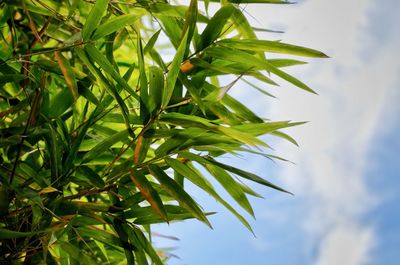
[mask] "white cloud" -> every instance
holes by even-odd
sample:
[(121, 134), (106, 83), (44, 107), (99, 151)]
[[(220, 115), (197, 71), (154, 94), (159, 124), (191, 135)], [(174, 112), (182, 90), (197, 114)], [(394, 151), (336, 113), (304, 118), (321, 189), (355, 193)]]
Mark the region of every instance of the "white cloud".
[(283, 167), (282, 175), (288, 180), (289, 189), (293, 191), (301, 198), (306, 198), (308, 202), (309, 214), (304, 220), (305, 231), (317, 253), (314, 258), (316, 265), (343, 264), (359, 265), (368, 263), (368, 255), (376, 240), (373, 229), (361, 221), (362, 216), (372, 208), (377, 200), (367, 186), (365, 177), (368, 166), (368, 151), (382, 124), (382, 117), (386, 118), (391, 114), (385, 111), (385, 105), (394, 101), (388, 97), (395, 83), (399, 81), (400, 63), (392, 56), (397, 53), (399, 42), (382, 43), (380, 49), (369, 55), (367, 60), (362, 57), (362, 53), (373, 39), (368, 31), (368, 19), (367, 14), (374, 5), (374, 1), (350, 1), (310, 0), (292, 8), (272, 7), (262, 14), (257, 14), (257, 7), (250, 11), (264, 25), (268, 25), (268, 18), (283, 25), (288, 25), (284, 41), (293, 42), (327, 51), (333, 59), (309, 64), (307, 73), (296, 71), (292, 71), (320, 92), (320, 96), (313, 96), (285, 85), (276, 94), (280, 100), (272, 103), (271, 116), (282, 119), (308, 120), (312, 123), (291, 131), (301, 145), (300, 150), (284, 143), (275, 148), (287, 157), (299, 165), (294, 167)]
[(364, 264), (368, 262), (369, 254), (369, 247), (373, 244), (374, 236), (372, 231), (368, 229), (361, 229), (357, 226), (353, 226), (350, 224), (344, 224), (339, 226), (334, 227), (327, 237), (324, 238), (321, 244), (321, 250), (315, 264), (318, 265), (345, 265)]

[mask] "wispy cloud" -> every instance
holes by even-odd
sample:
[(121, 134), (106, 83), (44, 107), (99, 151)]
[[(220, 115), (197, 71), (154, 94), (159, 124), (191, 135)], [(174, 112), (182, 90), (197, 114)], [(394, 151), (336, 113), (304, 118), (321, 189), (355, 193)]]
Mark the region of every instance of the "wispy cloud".
[(369, 229), (364, 228), (360, 229), (359, 225), (355, 225), (350, 223), (345, 223), (335, 226), (323, 239), (321, 245), (321, 249), (315, 263), (317, 265), (335, 265), (339, 264), (343, 265), (366, 264), (370, 258), (369, 249), (364, 246), (373, 246), (374, 238), (373, 232)]
[[(281, 175), (285, 176), (292, 191), (307, 202), (308, 214), (304, 220), (304, 228), (311, 245), (317, 250), (313, 258), (315, 265), (343, 264), (350, 265), (359, 265), (368, 263), (368, 254), (377, 240), (373, 228), (362, 222), (363, 215), (374, 206), (377, 200), (373, 195), (373, 191), (367, 186), (365, 177), (368, 169), (368, 151), (373, 143), (374, 138), (382, 126), (381, 118), (391, 114), (384, 112), (386, 104), (392, 100), (387, 96), (396, 82), (400, 81), (396, 76), (400, 71), (400, 63), (392, 57), (397, 51), (399, 42), (381, 42), (379, 49), (372, 49), (374, 38), (371, 34), (370, 21), (368, 15), (372, 8), (377, 8), (375, 1), (347, 1), (311, 0), (290, 9), (275, 7), (256, 17), (260, 19), (271, 17), (273, 21), (288, 26), (284, 40), (318, 48), (326, 51), (333, 59), (327, 61), (312, 63), (318, 67), (309, 66), (309, 72), (293, 72), (302, 75), (302, 79), (311, 80), (310, 85), (318, 90), (320, 96), (316, 97), (295, 91), (288, 85), (276, 92), (280, 100), (271, 106), (272, 116), (285, 119), (310, 120), (311, 123), (295, 130), (294, 135), (301, 145), (300, 151), (283, 143), (276, 149), (298, 163), (297, 167), (283, 167)], [(268, 21), (261, 21), (264, 25)]]

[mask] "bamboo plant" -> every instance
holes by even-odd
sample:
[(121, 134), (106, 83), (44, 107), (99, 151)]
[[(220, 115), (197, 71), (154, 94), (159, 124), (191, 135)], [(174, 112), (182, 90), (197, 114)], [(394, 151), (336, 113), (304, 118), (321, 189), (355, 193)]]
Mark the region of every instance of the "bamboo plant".
[[(169, 257), (153, 247), (151, 225), (193, 218), (211, 227), (209, 215), (192, 196), (185, 183), (190, 182), (214, 198), (252, 232), (246, 216), (255, 216), (248, 196), (262, 197), (247, 184), (252, 182), (281, 191), (287, 192), (261, 176), (221, 162), (220, 157), (228, 154), (251, 153), (278, 158), (263, 152), (270, 146), (258, 136), (269, 134), (297, 143), (281, 129), (302, 123), (286, 121), (271, 121), (254, 113), (250, 108), (228, 94), (233, 85), (243, 89), (252, 89), (237, 80), (257, 80), (258, 86), (252, 85), (265, 94), (271, 95), (268, 89), (282, 79), (306, 91), (314, 93), (309, 87), (281, 68), (305, 63), (294, 57), (327, 57), (319, 51), (274, 40), (257, 39), (257, 30), (251, 26), (242, 10), (244, 4), (289, 4), (283, 0), (253, 0), (191, 1), (187, 6), (164, 1), (132, 0), (2, 0), (0, 7), (0, 264), (165, 264)], [(215, 178), (238, 205), (233, 207), (213, 187), (209, 178)], [(226, 86), (219, 85), (222, 77), (234, 80)]]

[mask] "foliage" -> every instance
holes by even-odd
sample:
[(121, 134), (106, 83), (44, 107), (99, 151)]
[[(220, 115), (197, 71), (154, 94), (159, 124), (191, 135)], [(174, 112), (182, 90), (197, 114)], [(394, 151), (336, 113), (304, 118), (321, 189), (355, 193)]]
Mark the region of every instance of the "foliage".
[[(288, 58), (268, 59), (265, 53), (285, 54), (307, 57), (327, 57), (318, 51), (275, 41), (259, 40), (237, 3), (288, 3), (282, 0), (221, 1), (214, 15), (199, 11), (197, 0), (193, 0), (186, 6), (159, 1), (69, 0), (9, 0), (0, 2), (0, 183), (0, 262), (23, 262), (27, 264), (164, 264), (167, 258), (152, 248), (150, 224), (195, 218), (209, 226), (208, 215), (185, 189), (185, 182), (190, 181), (221, 203), (251, 231), (247, 220), (220, 196), (207, 178), (214, 177), (242, 209), (254, 216), (247, 196), (260, 196), (243, 183), (243, 179), (279, 190), (285, 191), (257, 175), (217, 161), (218, 156), (240, 152), (259, 153), (255, 147), (269, 146), (258, 136), (270, 134), (295, 142), (279, 129), (299, 124), (287, 121), (270, 121), (261, 118), (228, 94), (230, 88), (242, 77), (251, 77), (271, 85), (276, 85), (269, 74), (285, 80), (307, 91), (314, 92), (302, 82), (281, 69), (304, 62)], [(236, 75), (238, 79), (221, 88), (217, 79), (225, 75)], [(205, 177), (199, 167), (211, 173)], [(167, 54), (174, 48), (174, 56)], [(207, 10), (210, 1), (204, 1)]]

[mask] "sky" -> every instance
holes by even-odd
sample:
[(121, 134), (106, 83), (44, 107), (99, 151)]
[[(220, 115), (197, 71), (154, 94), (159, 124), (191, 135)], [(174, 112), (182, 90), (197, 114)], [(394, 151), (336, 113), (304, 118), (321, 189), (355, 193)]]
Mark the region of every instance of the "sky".
[(353, 265), (398, 264), (400, 254), (397, 249), (400, 244), (400, 163), (400, 140), (398, 133), (400, 129), (400, 60), (400, 0), (335, 0), (304, 0), (295, 5), (247, 5), (246, 11), (253, 25), (260, 28), (283, 30), (284, 34), (267, 33), (259, 38), (275, 40), (316, 48), (328, 54), (331, 58), (322, 60), (310, 60), (309, 64), (296, 67), (288, 70), (318, 92), (318, 96), (306, 93), (284, 82), (278, 88), (266, 87), (277, 99), (265, 97), (242, 83), (234, 86), (229, 92), (262, 116), (276, 120), (308, 121), (308, 124), (286, 130), (299, 142), (300, 148), (283, 141), (272, 140), (274, 154), (280, 155), (296, 163), (273, 163), (260, 157), (248, 156), (226, 160), (265, 177), (293, 192), (295, 196), (253, 186), (265, 199), (252, 200), (257, 220), (250, 220), (256, 236), (246, 230), (232, 215), (196, 189), (191, 190), (206, 210), (219, 212), (210, 218), (214, 227), (213, 231), (195, 220), (155, 227), (155, 231), (178, 237), (179, 242), (155, 237), (156, 244), (161, 247), (175, 247), (170, 251), (180, 258), (170, 258), (170, 265), (245, 264), (293, 265), (298, 264), (323, 265)]

